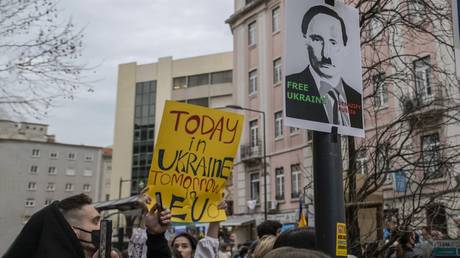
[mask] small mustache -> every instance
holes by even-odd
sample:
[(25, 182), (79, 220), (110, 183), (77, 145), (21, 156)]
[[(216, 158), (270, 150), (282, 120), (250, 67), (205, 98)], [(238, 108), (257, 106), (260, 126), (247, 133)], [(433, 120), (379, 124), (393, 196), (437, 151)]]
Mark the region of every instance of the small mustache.
[(328, 58), (322, 57), (321, 62), (320, 60), (320, 65), (326, 64), (328, 65), (332, 65), (332, 62), (330, 58)]

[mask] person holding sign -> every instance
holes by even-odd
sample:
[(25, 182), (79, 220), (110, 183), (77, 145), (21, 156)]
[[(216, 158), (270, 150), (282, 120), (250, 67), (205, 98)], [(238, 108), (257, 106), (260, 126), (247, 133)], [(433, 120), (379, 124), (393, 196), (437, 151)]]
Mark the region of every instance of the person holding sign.
[[(147, 243), (147, 258), (169, 258), (173, 257), (190, 258), (218, 258), (218, 250), (219, 244), (218, 235), (220, 222), (211, 222), (209, 225), (206, 237), (197, 242), (190, 234), (182, 234), (175, 236), (171, 244), (172, 253), (168, 246), (167, 241), (164, 234), (171, 224), (172, 215), (170, 209), (163, 209), (157, 202), (153, 207), (144, 217), (144, 220), (147, 231), (148, 238)], [(144, 194), (149, 189), (145, 189), (142, 193), (139, 201), (143, 204), (145, 208), (152, 203), (152, 199), (148, 195)], [(225, 202), (221, 201), (218, 206), (219, 209), (226, 210), (227, 207)]]
[(321, 5), (310, 7), (303, 17), (301, 27), (301, 31), (306, 43), (309, 64), (303, 71), (286, 76), (286, 116), (294, 118), (349, 127), (363, 129), (362, 112), (362, 99), (361, 94), (350, 86), (343, 80), (344, 54), (348, 39), (346, 26), (343, 19), (332, 9)]

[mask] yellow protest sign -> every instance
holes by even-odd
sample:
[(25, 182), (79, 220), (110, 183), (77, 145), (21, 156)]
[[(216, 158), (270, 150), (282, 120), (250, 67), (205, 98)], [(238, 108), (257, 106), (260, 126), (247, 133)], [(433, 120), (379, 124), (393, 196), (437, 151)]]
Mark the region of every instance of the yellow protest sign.
[(148, 194), (153, 198), (157, 192), (161, 193), (163, 206), (170, 209), (173, 215), (172, 222), (202, 222), (221, 221), (226, 219), (225, 211), (216, 208), (221, 199), (226, 183), (232, 173), (233, 161), (238, 148), (243, 124), (243, 117), (239, 114), (171, 101), (167, 101), (165, 106), (157, 141), (155, 145), (148, 181), (149, 190)]
[(337, 223), (336, 226), (336, 256), (347, 256), (347, 241), (346, 224), (344, 223)]

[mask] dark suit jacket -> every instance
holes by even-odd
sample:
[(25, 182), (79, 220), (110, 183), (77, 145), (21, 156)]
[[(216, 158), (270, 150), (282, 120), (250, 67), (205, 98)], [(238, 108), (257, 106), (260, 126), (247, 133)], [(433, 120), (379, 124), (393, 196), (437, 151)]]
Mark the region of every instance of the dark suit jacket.
[[(322, 104), (305, 102), (289, 98), (292, 94), (300, 94), (319, 97), (320, 95), (318, 88), (312, 75), (308, 67), (304, 71), (286, 76), (285, 86), (286, 92), (285, 100), (286, 104), (286, 116), (288, 117), (325, 123), (330, 123), (326, 113)], [(344, 89), (350, 112), (349, 114), (351, 127), (362, 129), (363, 128), (362, 113), (362, 101), (361, 94), (352, 88), (342, 80), (342, 82)], [(287, 87), (288, 81), (305, 84), (309, 84), (309, 89), (307, 92), (303, 90), (291, 89)]]

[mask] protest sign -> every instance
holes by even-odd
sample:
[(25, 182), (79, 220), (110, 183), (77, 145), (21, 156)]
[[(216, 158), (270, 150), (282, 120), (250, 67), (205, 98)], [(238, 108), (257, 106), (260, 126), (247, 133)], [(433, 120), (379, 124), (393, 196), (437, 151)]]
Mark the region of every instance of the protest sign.
[(148, 180), (149, 196), (153, 197), (157, 191), (161, 193), (163, 206), (171, 210), (174, 222), (202, 222), (221, 221), (226, 219), (225, 211), (216, 208), (222, 197), (227, 179), (231, 177), (234, 157), (238, 149), (243, 123), (243, 117), (239, 114), (171, 101), (166, 101), (160, 129), (154, 151)]

